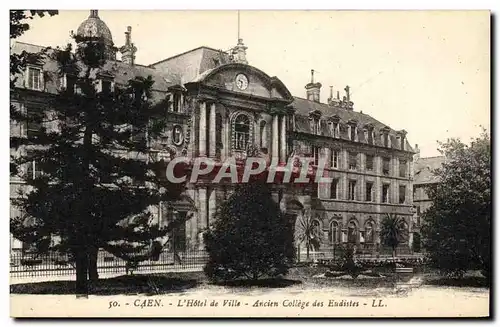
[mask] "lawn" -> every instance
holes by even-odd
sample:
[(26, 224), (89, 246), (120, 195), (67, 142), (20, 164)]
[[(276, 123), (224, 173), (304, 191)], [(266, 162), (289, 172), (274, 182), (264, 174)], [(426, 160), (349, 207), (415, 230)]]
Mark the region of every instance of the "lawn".
[[(488, 284), (486, 279), (476, 274), (470, 274), (460, 280), (440, 277), (436, 272), (429, 272), (413, 274), (392, 274), (382, 278), (362, 278), (352, 279), (348, 277), (342, 279), (319, 277), (329, 269), (322, 267), (306, 267), (293, 267), (287, 276), (281, 279), (266, 279), (255, 281), (235, 281), (222, 284), (215, 284), (208, 281), (203, 272), (169, 273), (155, 274), (145, 274), (130, 276), (122, 276), (104, 279), (91, 283), (90, 293), (96, 295), (142, 294), (146, 295), (169, 294), (180, 294), (193, 291), (244, 293), (269, 289), (286, 289), (292, 292), (319, 289), (344, 288), (358, 291), (362, 294), (372, 294), (375, 290), (386, 289), (393, 289), (418, 280), (419, 285), (426, 285), (436, 287), (474, 287), (487, 288)], [(11, 294), (74, 294), (74, 281), (52, 281), (50, 282), (30, 283), (10, 285)]]

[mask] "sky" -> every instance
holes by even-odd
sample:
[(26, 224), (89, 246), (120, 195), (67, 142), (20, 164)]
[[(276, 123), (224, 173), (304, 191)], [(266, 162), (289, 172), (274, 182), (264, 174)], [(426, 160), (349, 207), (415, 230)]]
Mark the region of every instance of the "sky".
[[(327, 102), (331, 86), (343, 96), (345, 85), (350, 86), (355, 111), (362, 111), (396, 130), (405, 129), (408, 133), (408, 140), (413, 145), (418, 144), (422, 157), (439, 155), (437, 142), (456, 136), (466, 142), (480, 134), (483, 127), (490, 131), (490, 13), (482, 11), (297, 11), (240, 11), (240, 36), (247, 47), (247, 58), (250, 64), (281, 80), (294, 96), (305, 97), (305, 86), (310, 80), (310, 70), (315, 69), (315, 81), (322, 83), (321, 102)], [(124, 45), (126, 26), (132, 26), (132, 40), (137, 47), (136, 63), (147, 65), (203, 45), (218, 49), (226, 50), (236, 45), (238, 36), (238, 15), (236, 11), (110, 11), (100, 10), (99, 15), (110, 28), (116, 46)], [(35, 18), (29, 22), (31, 29), (17, 40), (24, 42), (48, 46), (66, 45), (70, 40), (70, 30), (76, 31), (80, 23), (88, 17), (89, 11), (62, 11), (55, 17)]]

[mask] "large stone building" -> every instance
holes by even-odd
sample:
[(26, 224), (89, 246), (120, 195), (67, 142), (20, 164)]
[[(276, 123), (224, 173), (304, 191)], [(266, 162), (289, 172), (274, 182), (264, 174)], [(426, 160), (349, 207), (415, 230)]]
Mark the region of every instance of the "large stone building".
[[(305, 85), (305, 97), (292, 96), (283, 82), (248, 63), (246, 59), (246, 47), (241, 39), (231, 51), (225, 52), (203, 46), (148, 65), (141, 65), (135, 62), (136, 47), (132, 41), (131, 27), (126, 28), (124, 46), (115, 47), (111, 32), (95, 9), (78, 28), (77, 34), (103, 37), (108, 46), (106, 70), (111, 73), (102, 75), (100, 87), (107, 88), (123, 83), (136, 76), (152, 76), (155, 82), (153, 95), (156, 101), (171, 99), (167, 117), (169, 124), (164, 137), (150, 146), (157, 156), (184, 155), (191, 157), (206, 156), (221, 162), (230, 157), (243, 158), (250, 145), (257, 148), (262, 156), (285, 162), (292, 155), (313, 156), (315, 166), (322, 159), (327, 161), (326, 174), (334, 179), (332, 183), (317, 185), (317, 189), (309, 188), (294, 188), (284, 184), (275, 187), (276, 199), (291, 218), (311, 217), (324, 236), (322, 250), (329, 251), (334, 244), (349, 242), (357, 244), (360, 251), (373, 252), (378, 250), (380, 221), (386, 213), (395, 213), (405, 218), (410, 237), (405, 245), (411, 244), (413, 205), (413, 152), (404, 130), (397, 131), (354, 108), (348, 85), (342, 97), (331, 89), (327, 103), (320, 103), (321, 82), (315, 81), (313, 70), (310, 82)], [(200, 234), (210, 223), (217, 204), (224, 200), (232, 186), (227, 184), (209, 184), (201, 183), (189, 184), (183, 200), (175, 205), (175, 214), (185, 215), (192, 211), (194, 215), (176, 234), (176, 244), (181, 248), (202, 248)], [(28, 66), (24, 75), (18, 79), (15, 90), (11, 96), (12, 103), (29, 111), (43, 103), (46, 94), (56, 94), (61, 87), (67, 86), (66, 78), (56, 78), (56, 64), (47, 60), (44, 64)], [(18, 42), (11, 47), (14, 52), (28, 51), (37, 52), (43, 47)], [(10, 132), (25, 135), (36, 130), (38, 126), (22, 126), (12, 123)], [(23, 185), (19, 179), (11, 178), (11, 197), (17, 196), (15, 190)], [(163, 207), (155, 212), (160, 224), (168, 217)], [(35, 162), (27, 168), (28, 173), (37, 174), (37, 167)], [(23, 245), (13, 239), (12, 247), (19, 248)], [(117, 48), (121, 55), (121, 60), (117, 60)]]
[(425, 188), (437, 185), (440, 181), (434, 172), (437, 169), (441, 168), (445, 160), (444, 156), (425, 157), (419, 158), (419, 150), (417, 147), (414, 159), (415, 161), (413, 195), (413, 201), (415, 209), (415, 213), (413, 225), (414, 227), (414, 233), (419, 233), (423, 222), (422, 217), (423, 213), (431, 206), (432, 202), (429, 198)]

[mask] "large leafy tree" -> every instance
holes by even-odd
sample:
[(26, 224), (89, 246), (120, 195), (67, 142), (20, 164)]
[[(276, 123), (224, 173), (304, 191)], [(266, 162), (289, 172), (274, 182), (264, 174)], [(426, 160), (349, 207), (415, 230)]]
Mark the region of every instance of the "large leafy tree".
[(386, 214), (382, 220), (381, 225), (380, 236), (383, 244), (391, 248), (392, 250), (392, 256), (395, 257), (397, 247), (408, 238), (408, 230), (404, 218), (398, 216), (394, 214)]
[[(167, 103), (152, 102), (152, 77), (132, 76), (127, 82), (112, 88), (103, 86), (102, 76), (114, 76), (114, 65), (107, 65), (104, 42), (101, 38), (74, 36), (78, 47), (74, 50), (69, 45), (63, 49), (47, 49), (36, 59), (38, 64), (50, 60), (57, 63), (58, 70), (52, 78), (66, 80), (65, 85), (58, 94), (46, 98), (41, 106), (22, 111), (13, 106), (11, 112), (11, 120), (39, 128), (35, 131), (30, 127), (28, 135), (11, 136), (11, 148), (16, 149), (16, 154), (11, 160), (16, 172), (24, 181), (26, 186), (15, 203), (24, 214), (11, 219), (11, 231), (16, 238), (34, 245), (38, 252), (57, 250), (71, 255), (76, 267), (76, 294), (88, 294), (88, 279), (97, 279), (97, 255), (100, 247), (126, 259), (143, 260), (159, 252), (170, 231), (182, 221), (174, 221), (163, 227), (153, 220), (152, 209), (161, 203), (175, 200), (182, 191), (183, 184), (169, 184), (164, 175), (166, 163), (156, 159), (149, 145), (164, 132)], [(22, 167), (36, 163), (37, 174), (26, 174)], [(57, 235), (61, 242), (53, 246), (50, 240)]]
[(293, 227), (272, 197), (268, 184), (259, 182), (238, 185), (227, 201), (223, 202), (216, 210), (214, 222), (210, 228), (204, 235), (205, 245), (210, 258), (205, 267), (205, 272), (209, 278), (216, 281), (221, 280), (248, 279), (255, 280), (264, 276), (275, 277), (286, 274), (295, 257), (295, 252), (293, 238)]
[(484, 130), (482, 135), (474, 139), (469, 145), (457, 139), (452, 139), (440, 144), (440, 150), (446, 159), (441, 168), (434, 171), (440, 182), (436, 185), (427, 188), (427, 193), (432, 203), (431, 207), (424, 213), (423, 236), (423, 244), (433, 265), (438, 268), (444, 273), (459, 276), (469, 269), (482, 269), (485, 275), (489, 277), (491, 266), (491, 254), (490, 250), (491, 234), (491, 146), (489, 134)]

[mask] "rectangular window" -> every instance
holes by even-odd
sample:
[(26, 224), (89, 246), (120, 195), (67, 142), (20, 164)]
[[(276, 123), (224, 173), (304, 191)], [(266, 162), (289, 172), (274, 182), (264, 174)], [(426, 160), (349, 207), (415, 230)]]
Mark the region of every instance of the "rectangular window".
[(400, 177), (406, 177), (407, 171), (407, 162), (404, 160), (399, 160), (399, 173)]
[(399, 203), (401, 204), (405, 203), (406, 197), (406, 186), (402, 185), (400, 186), (399, 187)]
[(349, 169), (354, 170), (358, 169), (357, 168), (357, 154), (352, 152), (349, 152)]
[(331, 183), (330, 190), (330, 198), (333, 199), (337, 199), (338, 179), (333, 179)]
[(34, 90), (41, 90), (42, 82), (41, 83), (42, 77), (42, 70), (39, 68), (32, 67), (28, 67), (27, 82), (27, 84), (26, 82), (28, 88)]
[(366, 185), (366, 201), (368, 202), (372, 202), (373, 183), (369, 182), (367, 182)]
[(28, 138), (32, 138), (36, 137), (42, 133), (43, 125), (43, 112), (39, 109), (32, 106), (26, 106), (26, 113), (28, 117), (28, 120), (26, 124), (27, 136)]
[(388, 133), (384, 133), (383, 136), (383, 141), (384, 147), (389, 147), (389, 135)]
[(389, 203), (389, 184), (384, 184), (382, 187), (382, 203)]
[(350, 139), (351, 141), (355, 141), (356, 139), (356, 127), (354, 126), (350, 126)]
[(374, 163), (374, 156), (372, 155), (366, 155), (366, 170), (371, 171), (373, 171)]
[(349, 181), (349, 196), (349, 200), (356, 200), (356, 181)]
[(331, 153), (331, 167), (334, 168), (339, 168), (339, 151), (337, 150), (333, 150), (332, 148)]
[(383, 162), (382, 173), (385, 175), (389, 175), (390, 173), (390, 159), (388, 158), (383, 158)]
[[(32, 160), (26, 164), (27, 177), (31, 180), (40, 177), (42, 172), (38, 163), (36, 160)], [(27, 155), (29, 157), (33, 156), (33, 153), (28, 152)]]
[(374, 131), (370, 130), (368, 132), (368, 144), (373, 145), (373, 132)]
[(315, 146), (313, 146), (312, 149), (313, 150), (314, 164), (315, 165), (317, 166), (319, 162), (320, 152), (320, 148)]

